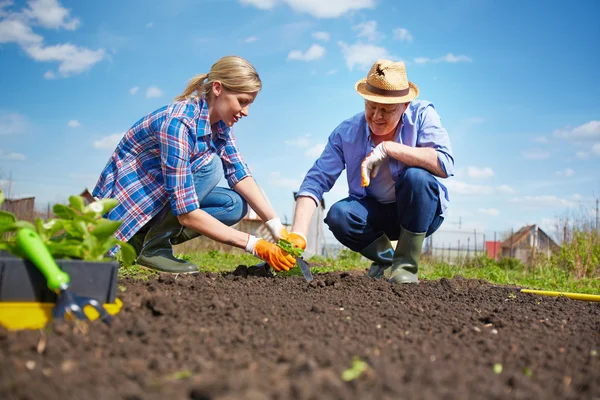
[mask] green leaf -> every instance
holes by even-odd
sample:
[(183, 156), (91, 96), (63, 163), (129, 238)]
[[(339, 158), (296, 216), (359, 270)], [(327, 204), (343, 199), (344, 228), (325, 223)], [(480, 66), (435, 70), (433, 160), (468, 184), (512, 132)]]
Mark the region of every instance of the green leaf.
[(120, 245), (120, 249), (116, 256), (116, 257), (124, 266), (128, 267), (132, 266), (135, 262), (137, 255), (135, 249), (128, 243), (122, 242), (118, 245)]
[(523, 373), (524, 375), (529, 377), (533, 376), (533, 372), (531, 368), (526, 366), (526, 367), (523, 368)]
[(63, 223), (63, 227), (66, 232), (68, 237), (74, 239), (83, 239), (83, 235), (76, 222), (67, 220), (66, 219)]
[(84, 210), (85, 204), (84, 199), (80, 196), (76, 196), (74, 195), (69, 197), (69, 202), (72, 208), (76, 210), (76, 211), (83, 212)]
[(12, 224), (17, 221), (15, 215), (7, 211), (0, 210), (0, 226), (5, 225)]
[(113, 235), (121, 225), (123, 221), (114, 221), (106, 219), (102, 219), (97, 222), (97, 224), (90, 233), (100, 240), (105, 240)]
[(24, 229), (22, 228), (30, 229), (34, 231), (36, 230), (35, 226), (31, 223), (27, 221), (18, 221), (14, 223), (14, 227), (18, 229)]
[(357, 357), (353, 357), (352, 367), (344, 371), (342, 375), (342, 379), (347, 382), (358, 378), (363, 372), (367, 371), (369, 367), (367, 363), (361, 360)]
[(0, 189), (0, 206), (4, 203), (5, 197), (2, 191)]
[(70, 220), (76, 219), (78, 215), (75, 210), (69, 207), (62, 204), (55, 204), (53, 207), (53, 212), (59, 217), (63, 219)]
[(93, 212), (97, 215), (103, 215), (107, 213), (119, 204), (118, 200), (114, 199), (102, 199), (89, 204), (89, 205), (84, 208), (85, 213)]
[(277, 246), (291, 255), (297, 258), (297, 257), (301, 257), (304, 251), (302, 248), (296, 246), (291, 242), (287, 240), (283, 239), (279, 239), (277, 243)]
[(497, 363), (493, 365), (493, 370), (495, 374), (501, 374), (503, 370), (503, 368), (502, 364), (498, 363)]

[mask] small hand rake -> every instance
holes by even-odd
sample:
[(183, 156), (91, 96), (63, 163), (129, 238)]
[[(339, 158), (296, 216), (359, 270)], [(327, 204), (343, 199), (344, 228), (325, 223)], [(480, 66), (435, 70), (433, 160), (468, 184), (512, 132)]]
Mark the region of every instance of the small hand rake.
[(72, 319), (90, 320), (84, 309), (90, 307), (96, 310), (101, 320), (109, 325), (111, 318), (100, 302), (92, 298), (78, 296), (69, 289), (70, 276), (66, 272), (62, 271), (37, 233), (30, 229), (23, 228), (18, 231), (16, 237), (16, 241), (23, 253), (42, 273), (46, 277), (48, 288), (57, 293), (58, 297), (52, 313), (54, 319), (64, 319), (66, 315)]

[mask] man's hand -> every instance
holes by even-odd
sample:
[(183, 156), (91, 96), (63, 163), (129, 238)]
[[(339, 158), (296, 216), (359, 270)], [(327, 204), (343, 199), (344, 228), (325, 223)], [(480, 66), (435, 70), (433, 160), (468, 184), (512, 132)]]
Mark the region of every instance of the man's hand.
[(265, 223), (275, 240), (275, 242), (276, 242), (281, 238), (284, 231), (287, 232), (284, 227), (279, 217), (277, 217), (270, 220)]
[(282, 271), (288, 271), (294, 266), (296, 262), (295, 258), (275, 245), (261, 238), (257, 238), (251, 235), (250, 234), (246, 250), (246, 251), (265, 261), (274, 269), (279, 272)]
[(374, 178), (377, 174), (379, 170), (381, 163), (386, 159), (388, 155), (385, 146), (385, 142), (382, 142), (374, 148), (372, 152), (362, 161), (361, 166), (361, 177), (362, 179), (361, 184), (363, 188), (369, 186), (371, 178)]
[(281, 238), (286, 240), (290, 242), (295, 246), (303, 249), (304, 251), (306, 248), (307, 242), (306, 237), (302, 234), (298, 232), (294, 232), (288, 233), (286, 229), (284, 228)]

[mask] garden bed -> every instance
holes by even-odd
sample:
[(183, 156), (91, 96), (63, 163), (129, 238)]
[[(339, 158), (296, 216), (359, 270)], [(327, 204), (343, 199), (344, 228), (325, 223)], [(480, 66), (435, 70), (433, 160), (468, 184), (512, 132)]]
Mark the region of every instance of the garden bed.
[(0, 399), (18, 399), (392, 399), (405, 398), (436, 399), (480, 398), (491, 399), (600, 399), (600, 304), (522, 294), (481, 281), (457, 278), (422, 282), (418, 285), (395, 286), (363, 277), (361, 271), (317, 275), (310, 285), (300, 276), (274, 277), (247, 276), (243, 267), (235, 274), (221, 275), (205, 273), (195, 276), (162, 276), (148, 281), (124, 279), (119, 282), (124, 307), (109, 327), (99, 323), (54, 323), (43, 331), (9, 332), (0, 328)]

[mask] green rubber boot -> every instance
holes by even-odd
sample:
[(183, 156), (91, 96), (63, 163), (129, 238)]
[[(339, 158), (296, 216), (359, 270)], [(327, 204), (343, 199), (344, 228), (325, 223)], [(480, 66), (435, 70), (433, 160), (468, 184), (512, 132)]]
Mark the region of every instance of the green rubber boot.
[(373, 261), (367, 274), (368, 277), (376, 279), (382, 278), (384, 274), (384, 271), (392, 265), (393, 251), (392, 245), (387, 235), (383, 234), (383, 235), (370, 244), (364, 249), (360, 253), (367, 258)]
[(201, 236), (201, 234), (189, 228), (185, 227), (183, 227), (183, 228), (179, 233), (179, 234), (172, 238), (171, 239), (171, 244), (174, 245), (178, 245), (195, 238)]
[(142, 248), (137, 258), (136, 263), (144, 267), (163, 272), (172, 273), (198, 273), (198, 266), (192, 263), (176, 258), (173, 254), (171, 239), (176, 236), (182, 231), (182, 227), (176, 217), (168, 206), (161, 211), (158, 223), (149, 229), (145, 236)]
[(394, 254), (389, 278), (389, 282), (394, 283), (418, 283), (418, 265), (422, 248), (426, 233), (413, 233), (401, 227), (401, 232)]

